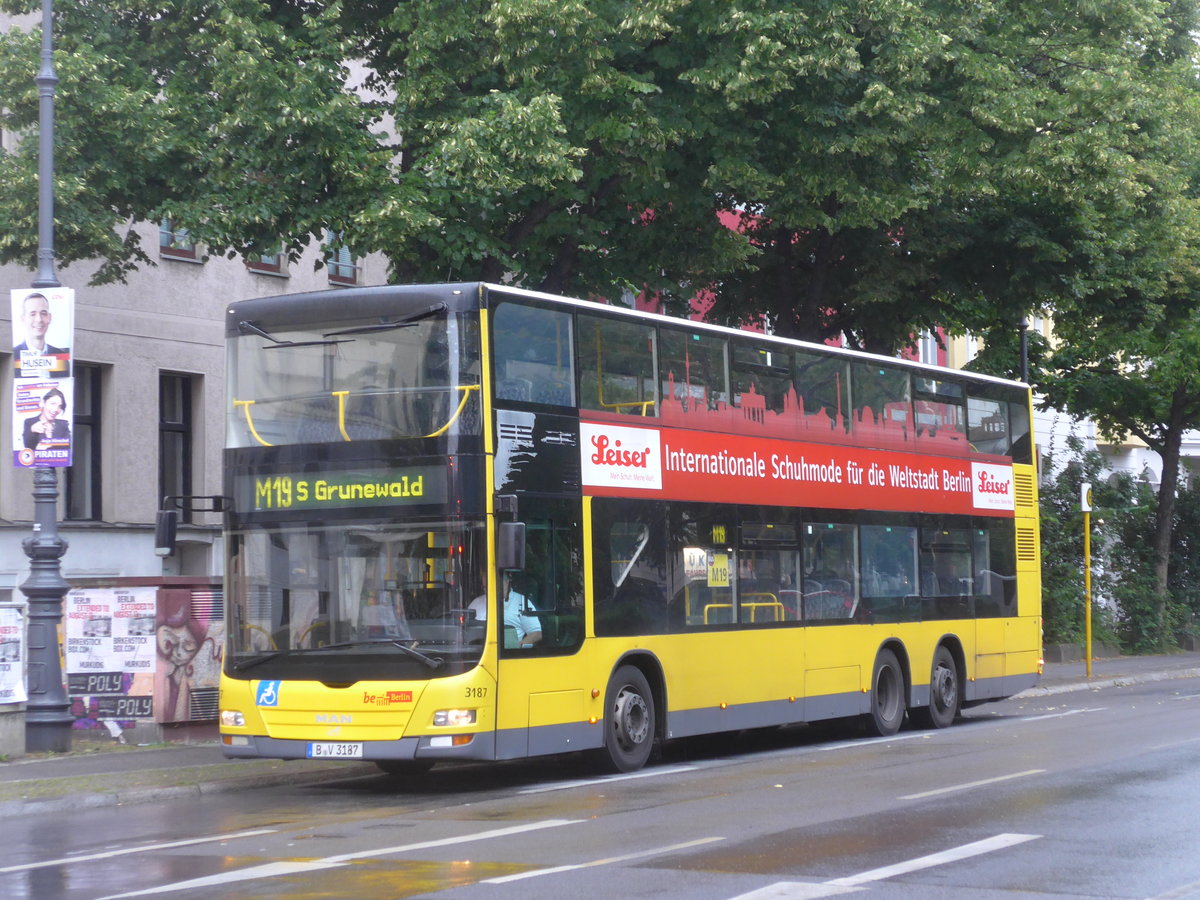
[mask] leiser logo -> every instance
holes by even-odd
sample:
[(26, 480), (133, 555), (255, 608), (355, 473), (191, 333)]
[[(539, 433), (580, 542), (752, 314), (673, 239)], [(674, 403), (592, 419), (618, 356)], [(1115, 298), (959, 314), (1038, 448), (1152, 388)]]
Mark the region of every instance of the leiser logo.
[(972, 463), (972, 486), (973, 506), (978, 509), (1013, 510), (1015, 506), (1014, 501), (1014, 489), (1013, 475), (1011, 467), (1000, 465)]
[(584, 485), (653, 490), (662, 490), (661, 445), (659, 430), (655, 429), (580, 423), (582, 477)]

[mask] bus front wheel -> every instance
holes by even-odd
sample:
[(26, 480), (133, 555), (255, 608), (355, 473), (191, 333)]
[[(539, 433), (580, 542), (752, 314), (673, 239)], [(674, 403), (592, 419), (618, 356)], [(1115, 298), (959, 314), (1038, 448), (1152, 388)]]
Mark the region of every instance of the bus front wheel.
[(885, 737), (895, 734), (901, 728), (906, 708), (904, 696), (904, 678), (897, 658), (894, 652), (884, 648), (878, 653), (874, 666), (872, 679), (870, 727), (875, 734)]
[(654, 699), (647, 679), (637, 667), (626, 665), (617, 669), (610, 679), (606, 692), (605, 733), (602, 761), (605, 767), (617, 772), (631, 772), (642, 768), (649, 758), (653, 745), (656, 727)]

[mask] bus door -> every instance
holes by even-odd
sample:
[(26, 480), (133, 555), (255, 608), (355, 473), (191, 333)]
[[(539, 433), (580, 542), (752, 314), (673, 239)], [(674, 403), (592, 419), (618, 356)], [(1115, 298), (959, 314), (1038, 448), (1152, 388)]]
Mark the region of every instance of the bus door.
[(497, 750), (501, 759), (560, 752), (579, 748), (594, 728), (586, 725), (590, 707), (587, 673), (579, 655), (584, 636), (584, 602), (582, 533), (579, 501), (520, 497), (517, 514), (525, 526), (525, 556), (522, 568), (497, 571), (495, 605), (498, 622), (498, 667)]

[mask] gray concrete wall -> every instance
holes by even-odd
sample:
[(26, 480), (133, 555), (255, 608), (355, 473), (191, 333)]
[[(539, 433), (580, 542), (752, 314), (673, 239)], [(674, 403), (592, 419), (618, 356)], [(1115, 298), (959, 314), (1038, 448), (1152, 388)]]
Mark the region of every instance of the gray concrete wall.
[[(197, 376), (193, 405), (193, 493), (216, 494), (221, 492), (221, 459), (224, 436), (224, 312), (227, 302), (252, 297), (331, 288), (324, 267), (313, 267), (323, 256), (317, 245), (284, 276), (251, 272), (241, 259), (210, 258), (200, 263), (159, 257), (157, 265), (132, 274), (125, 285), (88, 286), (97, 264), (76, 264), (57, 271), (60, 282), (76, 291), (75, 329), (72, 350), (74, 360), (101, 366), (102, 522), (60, 522), (60, 532), (70, 545), (62, 563), (64, 576), (221, 575), (220, 516), (197, 514), (195, 527), (181, 527), (184, 553), (164, 561), (153, 553), (153, 528), (158, 502), (158, 378), (163, 371)], [(30, 533), (33, 511), (31, 471), (18, 469), (6, 461), (0, 468), (0, 601), (28, 576), (28, 562), (20, 543)], [(0, 371), (11, 373), (9, 289), (28, 288), (35, 273), (19, 266), (0, 266)], [(0, 378), (0, 432), (8, 448), (12, 432), (12, 378)], [(360, 261), (364, 285), (386, 281), (386, 261), (376, 255)], [(145, 248), (156, 257), (158, 226), (144, 223), (136, 227)]]

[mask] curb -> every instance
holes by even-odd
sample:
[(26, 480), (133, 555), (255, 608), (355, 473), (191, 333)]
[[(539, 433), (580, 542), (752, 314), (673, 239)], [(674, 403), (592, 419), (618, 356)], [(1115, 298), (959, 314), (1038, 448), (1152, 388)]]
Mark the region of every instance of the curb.
[(1054, 685), (1033, 687), (1014, 695), (1013, 699), (1018, 699), (1047, 696), (1113, 687), (1118, 687), (1169, 680), (1200, 677), (1200, 667), (1185, 669), (1153, 672), (1137, 675), (1122, 675), (1101, 679), (1085, 680)]
[[(347, 767), (305, 772), (251, 775), (159, 787), (138, 787), (110, 792), (74, 792), (55, 797), (26, 799), (0, 800), (0, 816), (30, 813), (62, 811), (68, 809), (99, 809), (161, 801), (179, 798), (188, 798), (281, 785), (305, 785), (380, 773), (373, 765), (356, 765)], [(29, 784), (53, 783), (58, 780), (51, 778), (30, 779)], [(94, 775), (98, 779), (112, 776)]]

